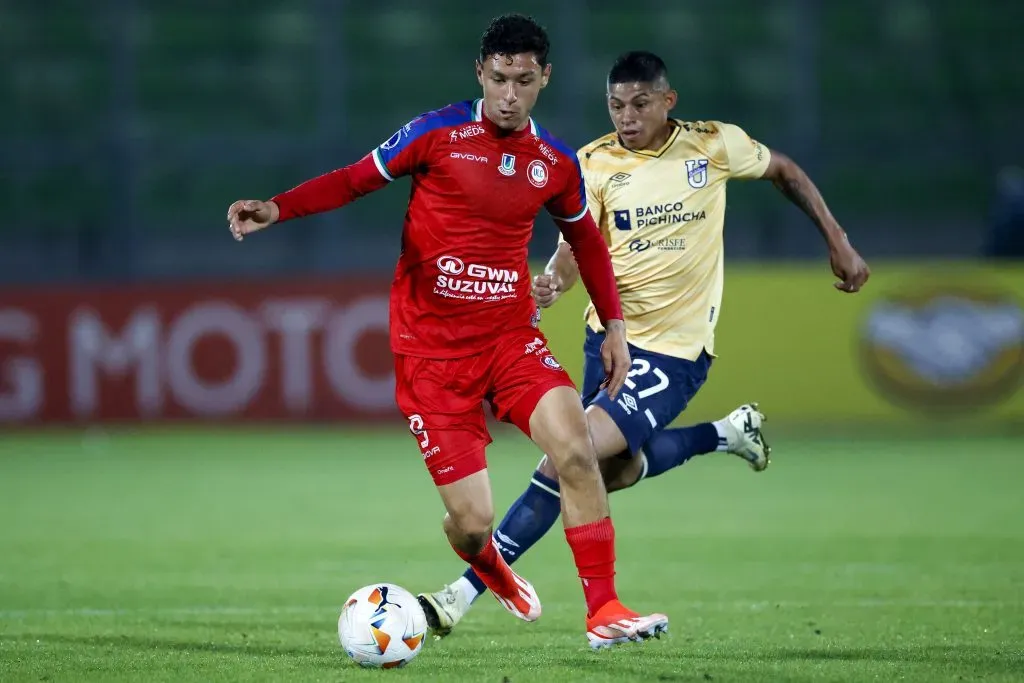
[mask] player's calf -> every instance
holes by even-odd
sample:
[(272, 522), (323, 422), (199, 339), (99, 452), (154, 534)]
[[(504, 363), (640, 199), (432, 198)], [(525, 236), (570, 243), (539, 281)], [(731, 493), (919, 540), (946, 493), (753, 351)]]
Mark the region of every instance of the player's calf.
[[(512, 505), (493, 534), (502, 557), (511, 565), (545, 535), (560, 517), (560, 495), (557, 475), (552, 469), (552, 476), (546, 476), (539, 471), (534, 472), (528, 487)], [(419, 600), (427, 617), (428, 624), (436, 635), (442, 637), (447, 636), (469, 610), (476, 599), (488, 589), (472, 568), (467, 568), (461, 577), (438, 591), (420, 594)]]
[(443, 521), (443, 527), (449, 542), (455, 550), (461, 554), (474, 555), (481, 551), (489, 541), (493, 520), (493, 515), (461, 515), (458, 520), (447, 512)]
[(444, 519), (443, 528), (450, 543), (456, 551), (463, 554), (474, 555), (482, 551), (489, 542), (493, 523), (494, 511), (488, 474), (484, 470), (470, 475), (455, 482), (437, 487), (447, 511)]
[(587, 420), (577, 394), (570, 387), (560, 387), (547, 392), (537, 405), (530, 418), (531, 437), (548, 455), (559, 474), (566, 541), (571, 549), (586, 599), (588, 620), (610, 604), (619, 604), (615, 583), (615, 530), (608, 513), (607, 496), (597, 463), (597, 457), (589, 435)]
[(641, 448), (642, 471), (640, 478), (655, 477), (683, 464), (698, 455), (717, 452), (726, 452), (742, 457), (754, 471), (763, 471), (770, 463), (771, 448), (764, 438), (763, 425), (766, 419), (756, 403), (742, 405), (727, 416), (712, 423), (704, 423), (683, 428), (669, 429), (655, 433)]
[(514, 573), (499, 552), (491, 537), (493, 518), (493, 507), (488, 475), (484, 469), (458, 481), (437, 487), (448, 512), (444, 519), (444, 530), (453, 548), (460, 558), (469, 564), (485, 586), (506, 609), (517, 617), (527, 621), (534, 621), (540, 616), (541, 608), (539, 599), (531, 584)]

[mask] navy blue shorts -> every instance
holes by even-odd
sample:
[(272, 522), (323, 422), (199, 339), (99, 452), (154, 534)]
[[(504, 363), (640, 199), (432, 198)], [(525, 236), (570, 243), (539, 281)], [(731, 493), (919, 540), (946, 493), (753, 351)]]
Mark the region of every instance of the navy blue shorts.
[(598, 405), (608, 413), (624, 435), (629, 449), (628, 455), (634, 454), (656, 432), (665, 428), (681, 414), (706, 380), (712, 360), (705, 350), (695, 362), (648, 351), (629, 345), (633, 365), (624, 386), (614, 402), (600, 386), (606, 377), (601, 355), (604, 334), (595, 332), (587, 326), (584, 348), (584, 374), (582, 396), (585, 406)]

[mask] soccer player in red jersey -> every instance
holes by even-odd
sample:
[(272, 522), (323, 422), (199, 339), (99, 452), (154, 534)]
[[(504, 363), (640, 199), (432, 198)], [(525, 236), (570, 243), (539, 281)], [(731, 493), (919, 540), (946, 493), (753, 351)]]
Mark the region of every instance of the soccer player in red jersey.
[(542, 206), (551, 214), (573, 252), (583, 281), (607, 333), (602, 349), (608, 393), (616, 395), (631, 368), (620, 304), (607, 248), (587, 207), (582, 175), (575, 152), (537, 125), (529, 115), (551, 72), (548, 36), (534, 20), (521, 15), (506, 15), (493, 20), (482, 37), (476, 73), (484, 97), (447, 106), (415, 118), (360, 161), (308, 181), (267, 201), (241, 200), (230, 206), (227, 220), (236, 239), (276, 223), (338, 208), (407, 174), (413, 179), (390, 303), (390, 336), (397, 378), (396, 398), (445, 505), (444, 531), (457, 554), (469, 563), (504, 607), (527, 622), (538, 618), (542, 607), (532, 586), (512, 571), (492, 541), (493, 506), (484, 450), (491, 441), (481, 403), (487, 399), (499, 419), (516, 425), (546, 453), (558, 470), (566, 538), (572, 551), (587, 603), (587, 636), (592, 648), (654, 636), (667, 628), (667, 617), (658, 613), (642, 617), (619, 602), (614, 580), (614, 529), (583, 406), (571, 379), (547, 348), (531, 289), (527, 255), (534, 222)]

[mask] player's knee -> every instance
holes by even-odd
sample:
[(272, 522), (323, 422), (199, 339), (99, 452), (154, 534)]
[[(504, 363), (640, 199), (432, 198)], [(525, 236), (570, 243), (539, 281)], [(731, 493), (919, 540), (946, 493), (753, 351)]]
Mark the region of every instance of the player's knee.
[(594, 448), (588, 436), (569, 440), (564, 443), (557, 458), (557, 471), (560, 480), (570, 484), (592, 478), (599, 472)]
[(446, 533), (454, 546), (459, 550), (469, 554), (477, 554), (489, 542), (492, 530), (494, 517), (493, 508), (479, 504), (470, 503), (469, 505), (461, 506), (449, 511), (446, 515), (444, 524)]
[(560, 387), (548, 392), (537, 405), (530, 419), (532, 439), (542, 448), (561, 481), (570, 483), (599, 476), (594, 448), (589, 431), (587, 420), (578, 396), (570, 387)]
[(451, 510), (448, 515), (455, 527), (467, 535), (477, 535), (482, 534), (487, 535), (493, 524), (494, 514), (492, 507), (473, 503), (469, 505)]

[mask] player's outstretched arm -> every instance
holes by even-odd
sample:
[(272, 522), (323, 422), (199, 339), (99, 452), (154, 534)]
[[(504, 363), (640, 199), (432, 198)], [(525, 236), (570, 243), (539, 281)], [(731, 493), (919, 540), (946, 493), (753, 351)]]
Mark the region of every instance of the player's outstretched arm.
[(363, 195), (381, 188), (388, 184), (369, 153), (358, 162), (311, 179), (266, 201), (254, 200), (241, 200), (232, 204), (228, 212), (229, 229), (236, 240), (241, 241), (246, 235), (287, 220), (337, 209)]
[(546, 308), (550, 306), (565, 292), (574, 286), (579, 276), (579, 271), (571, 249), (568, 243), (560, 242), (556, 251), (549, 260), (543, 274), (535, 277), (533, 284), (533, 294), (539, 306)]
[[(433, 134), (445, 120), (435, 111), (418, 117), (399, 129), (387, 140), (357, 162), (309, 180), (266, 201), (246, 200), (233, 203), (228, 213), (229, 226), (234, 237), (239, 241), (246, 235), (283, 221), (337, 209), (366, 194), (382, 188), (395, 178), (413, 173), (427, 164)], [(463, 116), (469, 114), (467, 109), (451, 112)]]
[(799, 165), (786, 155), (773, 150), (769, 164), (762, 178), (770, 181), (814, 222), (828, 245), (832, 271), (840, 280), (833, 285), (842, 292), (852, 293), (859, 291), (870, 277), (870, 271), (866, 263), (850, 243), (846, 233), (831, 214), (819, 190)]

